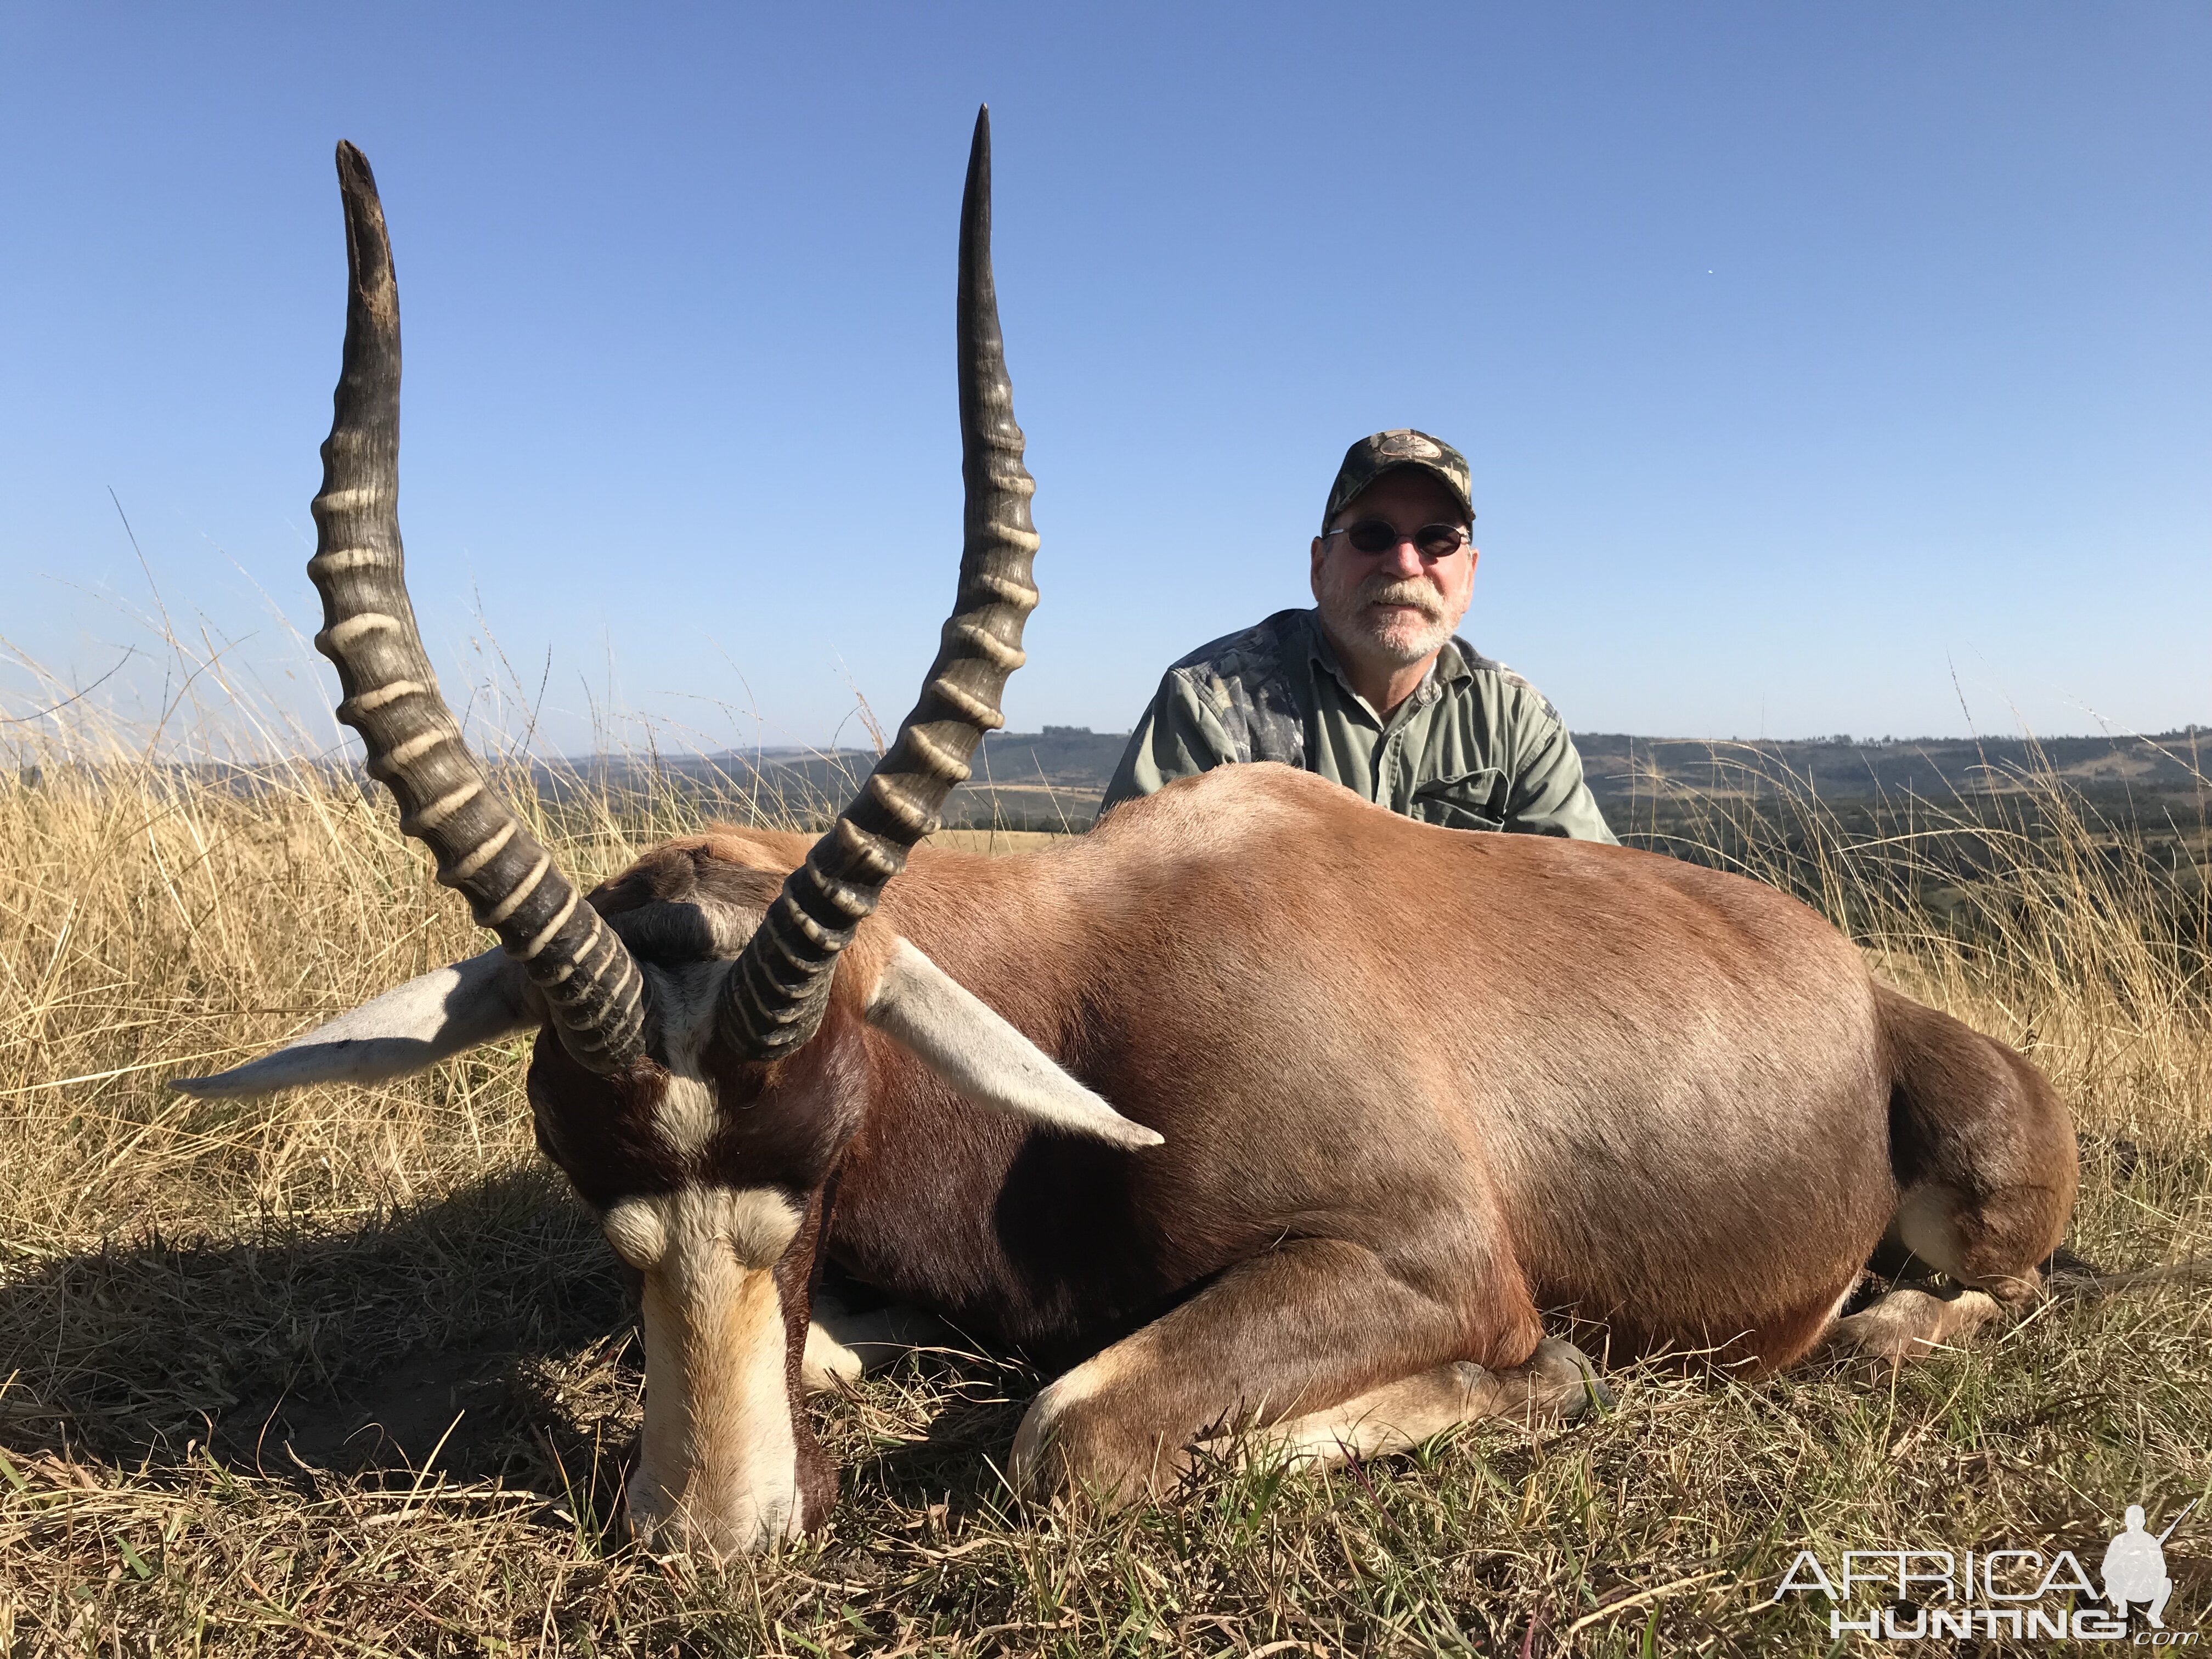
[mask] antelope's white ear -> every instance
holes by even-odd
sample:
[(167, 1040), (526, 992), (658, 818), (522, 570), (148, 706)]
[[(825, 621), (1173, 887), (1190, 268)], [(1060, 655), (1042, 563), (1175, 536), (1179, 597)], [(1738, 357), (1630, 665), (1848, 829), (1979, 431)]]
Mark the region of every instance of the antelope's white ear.
[(501, 1038), (538, 1022), (525, 1000), (526, 982), (521, 966), (497, 948), (419, 977), (321, 1026), (258, 1060), (210, 1077), (173, 1079), (170, 1087), (201, 1097), (247, 1097), (322, 1082), (374, 1083), (412, 1074), (459, 1052)]
[(911, 1052), (939, 1077), (976, 1103), (1130, 1150), (1164, 1144), (1161, 1134), (1117, 1113), (1107, 1102), (1079, 1083), (1010, 1024), (902, 937), (864, 1012), (867, 1021)]

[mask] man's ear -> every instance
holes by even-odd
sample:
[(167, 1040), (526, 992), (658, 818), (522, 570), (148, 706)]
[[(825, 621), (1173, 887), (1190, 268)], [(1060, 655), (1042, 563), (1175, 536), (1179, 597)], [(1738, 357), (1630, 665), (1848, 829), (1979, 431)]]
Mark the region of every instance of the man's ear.
[(173, 1079), (171, 1087), (201, 1098), (246, 1097), (323, 1082), (371, 1083), (410, 1075), (457, 1054), (536, 1024), (539, 1016), (529, 1006), (523, 967), (496, 948), (417, 978), (323, 1025), (259, 1060), (211, 1077)]
[(1159, 1133), (1119, 1114), (905, 939), (900, 938), (865, 1007), (865, 1019), (913, 1054), (945, 1081), (977, 1103), (1129, 1150), (1164, 1144)]

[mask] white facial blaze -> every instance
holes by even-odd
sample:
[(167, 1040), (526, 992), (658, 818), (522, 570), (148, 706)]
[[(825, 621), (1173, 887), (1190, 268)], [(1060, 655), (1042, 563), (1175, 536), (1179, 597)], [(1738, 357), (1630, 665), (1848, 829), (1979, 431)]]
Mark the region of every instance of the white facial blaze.
[[(632, 1533), (654, 1548), (747, 1553), (799, 1535), (802, 1523), (782, 1303), (771, 1271), (801, 1224), (800, 1211), (772, 1191), (696, 1187), (665, 1194), (622, 1199), (603, 1221), (611, 1245), (644, 1275), (647, 1419), (628, 1499)], [(1159, 1135), (1118, 1114), (902, 939), (873, 991), (865, 1017), (977, 1102), (1127, 1148), (1159, 1144)], [(720, 1112), (699, 1060), (731, 963), (721, 960), (674, 965), (644, 964), (669, 1079), (653, 1113), (655, 1128), (678, 1159), (690, 1164), (707, 1148)], [(866, 1355), (811, 1331), (801, 1378), (817, 1389), (859, 1371)], [(787, 1095), (782, 1105), (798, 1110), (806, 1103)]]
[(700, 1068), (700, 1054), (714, 1031), (714, 1011), (732, 964), (725, 960), (667, 966), (649, 964), (646, 970), (652, 1003), (665, 1052), (665, 1063), (670, 1074), (655, 1113), (656, 1127), (671, 1148), (682, 1158), (696, 1158), (711, 1138), (719, 1121), (718, 1107)]
[(611, 1243), (642, 1270), (647, 1383), (645, 1425), (627, 1500), (632, 1532), (652, 1548), (702, 1548), (724, 1555), (756, 1552), (799, 1534), (802, 1527), (782, 1304), (772, 1269), (798, 1231), (801, 1213), (777, 1193), (702, 1187), (650, 1198), (625, 1199), (610, 1212), (605, 1224)]

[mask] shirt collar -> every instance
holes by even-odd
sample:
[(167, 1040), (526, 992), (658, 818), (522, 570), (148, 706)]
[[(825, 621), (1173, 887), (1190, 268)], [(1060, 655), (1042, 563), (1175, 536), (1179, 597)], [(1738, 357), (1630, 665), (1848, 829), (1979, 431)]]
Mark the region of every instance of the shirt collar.
[[(1472, 671), (1466, 659), (1466, 653), (1455, 635), (1447, 639), (1428, 673), (1407, 700), (1409, 706), (1425, 709), (1443, 696), (1446, 686), (1472, 678)], [(1364, 706), (1344, 671), (1340, 659), (1319, 621), (1317, 608), (1310, 608), (1301, 613), (1305, 619), (1310, 660), (1334, 678), (1347, 696)]]

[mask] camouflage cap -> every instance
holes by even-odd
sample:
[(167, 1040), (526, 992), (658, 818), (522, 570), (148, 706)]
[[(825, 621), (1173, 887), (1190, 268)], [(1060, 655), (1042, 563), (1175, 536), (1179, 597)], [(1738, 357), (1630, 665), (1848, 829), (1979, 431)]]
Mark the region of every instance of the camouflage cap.
[(1449, 490), (1470, 522), (1475, 518), (1471, 504), (1469, 469), (1464, 457), (1455, 448), (1416, 429), (1402, 428), (1377, 433), (1356, 442), (1347, 451), (1329, 493), (1322, 526), (1324, 533), (1339, 512), (1384, 472), (1404, 466), (1418, 467), (1434, 477)]

